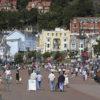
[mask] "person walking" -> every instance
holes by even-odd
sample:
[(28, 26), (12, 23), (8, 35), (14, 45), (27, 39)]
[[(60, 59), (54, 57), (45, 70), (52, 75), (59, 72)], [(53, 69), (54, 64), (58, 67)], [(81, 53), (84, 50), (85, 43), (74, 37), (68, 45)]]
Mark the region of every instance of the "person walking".
[(53, 91), (55, 90), (55, 76), (53, 72), (51, 72), (48, 77), (50, 84), (50, 90)]
[(75, 70), (75, 75), (78, 76), (78, 67), (76, 67)]
[(0, 86), (2, 83), (2, 75), (0, 73)]
[(9, 89), (10, 85), (12, 78), (12, 74), (10, 69), (8, 67), (5, 71), (5, 80), (8, 91), (10, 88)]
[(41, 87), (42, 79), (42, 74), (41, 76), (40, 72), (37, 73), (37, 79), (36, 77), (37, 81), (37, 89), (39, 89), (40, 91)]
[(20, 83), (22, 80), (22, 78), (20, 76), (20, 72), (18, 71), (20, 71), (19, 67), (16, 71), (16, 83)]
[(87, 80), (87, 73), (85, 69), (84, 68), (82, 72), (83, 80)]
[(13, 79), (12, 78), (11, 74), (12, 76), (11, 71), (8, 67), (5, 71), (5, 79), (9, 81), (9, 80)]
[(68, 87), (69, 83), (69, 79), (67, 71), (65, 71), (64, 76), (65, 78), (64, 85)]
[(64, 90), (64, 86), (65, 78), (63, 74), (64, 73), (60, 73), (59, 77), (58, 78), (58, 84), (60, 92), (63, 92)]
[(29, 65), (28, 70), (28, 75), (30, 76), (32, 72), (32, 69)]

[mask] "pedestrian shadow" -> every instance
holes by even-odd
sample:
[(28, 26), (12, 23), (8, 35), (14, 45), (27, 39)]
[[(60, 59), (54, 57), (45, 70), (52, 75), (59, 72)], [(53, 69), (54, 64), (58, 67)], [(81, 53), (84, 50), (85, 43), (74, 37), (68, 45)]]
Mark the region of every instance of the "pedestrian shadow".
[(2, 94), (0, 94), (0, 100), (4, 100), (2, 98)]

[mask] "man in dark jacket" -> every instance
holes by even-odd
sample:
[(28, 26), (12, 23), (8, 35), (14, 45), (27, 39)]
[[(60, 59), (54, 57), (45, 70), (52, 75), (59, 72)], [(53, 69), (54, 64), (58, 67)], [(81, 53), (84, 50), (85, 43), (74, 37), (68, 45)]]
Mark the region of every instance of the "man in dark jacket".
[(65, 78), (63, 74), (60, 74), (58, 78), (58, 83), (60, 92), (64, 91), (64, 84)]

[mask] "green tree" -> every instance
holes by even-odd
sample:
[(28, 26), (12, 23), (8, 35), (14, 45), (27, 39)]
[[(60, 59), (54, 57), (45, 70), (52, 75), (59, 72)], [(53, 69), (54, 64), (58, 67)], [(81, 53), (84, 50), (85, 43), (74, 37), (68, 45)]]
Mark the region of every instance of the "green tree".
[(22, 23), (22, 26), (26, 26), (29, 25), (30, 15), (28, 10), (24, 9), (25, 10), (20, 11), (20, 23)]
[(10, 30), (14, 28), (21, 28), (22, 26), (20, 21), (21, 17), (20, 12), (12, 12), (8, 11), (10, 12), (0, 12), (0, 29), (3, 30), (3, 29), (6, 30)]
[(23, 63), (23, 57), (24, 53), (19, 53), (21, 52), (17, 53), (16, 52), (14, 59), (17, 64), (20, 63), (18, 64)]
[(65, 26), (65, 21), (64, 23), (65, 19), (64, 12), (63, 13), (64, 8), (66, 8), (68, 4), (69, 0), (53, 0), (51, 5), (50, 10), (49, 12), (40, 14), (38, 19), (39, 21), (38, 20), (39, 24), (39, 28), (42, 29), (49, 29), (47, 30), (55, 29), (55, 27), (61, 27)]
[[(54, 16), (57, 23), (57, 27), (65, 27), (66, 25), (67, 19), (65, 15), (65, 9), (67, 9), (69, 5), (70, 0), (53, 0), (50, 11), (51, 11), (53, 16)], [(65, 21), (66, 21), (66, 22), (65, 23)]]
[(31, 11), (29, 13), (29, 24), (33, 27), (34, 33), (37, 33), (38, 29), (39, 31), (38, 24), (38, 18), (39, 14), (37, 9), (35, 8), (31, 9)]
[(0, 30), (3, 31), (1, 30), (5, 29), (5, 16), (3, 12), (1, 10), (0, 15)]
[(73, 0), (52, 0), (52, 5), (50, 5), (54, 7), (55, 6), (66, 7), (66, 4), (67, 6), (69, 2)]
[(76, 13), (76, 15), (81, 17), (88, 16), (94, 16), (94, 11), (93, 0), (75, 0), (77, 1), (73, 1), (75, 2), (71, 5), (76, 7), (73, 8), (77, 8), (72, 10)]
[[(73, 17), (80, 17), (78, 16), (82, 17), (87, 16), (92, 16), (94, 15), (94, 11), (93, 0), (53, 0), (50, 8), (50, 13), (52, 13), (51, 17), (52, 16), (54, 16), (57, 23), (56, 22), (58, 28), (59, 27), (64, 27), (68, 26), (69, 29), (70, 18), (71, 19)], [(55, 22), (54, 19), (53, 21)]]
[(25, 7), (29, 4), (27, 3), (31, 0), (17, 0), (17, 9), (20, 11), (27, 8)]
[(100, 0), (93, 0), (94, 8), (95, 12), (95, 16), (99, 16), (98, 15), (100, 16)]
[(95, 45), (93, 46), (94, 50), (94, 53), (98, 55), (100, 55), (100, 40), (97, 40), (97, 45)]
[(51, 57), (51, 53), (50, 52), (46, 52), (43, 54), (43, 58), (46, 59), (49, 57)]
[[(93, 0), (52, 0), (52, 5), (51, 3), (50, 11), (46, 13), (38, 13), (38, 10), (36, 9), (35, 8), (30, 11), (28, 11), (25, 9), (27, 4), (28, 4), (29, 0), (17, 0), (17, 7), (19, 11), (17, 12), (5, 12), (1, 11), (0, 14), (0, 30), (6, 29), (19, 28), (23, 28), (23, 27), (28, 25), (32, 25), (34, 30), (37, 32), (37, 30), (48, 29), (48, 30), (55, 29), (55, 27), (61, 27), (65, 28), (65, 27), (69, 28), (70, 19), (74, 17), (81, 17), (88, 16), (92, 16), (97, 15), (95, 16), (100, 16), (99, 11), (99, 7), (96, 8), (96, 5), (94, 9), (94, 4)], [(99, 6), (99, 3), (98, 4)]]
[(63, 60), (64, 62), (65, 56), (63, 52), (61, 52), (57, 51), (54, 57), (54, 60), (58, 63), (62, 62)]
[(28, 11), (25, 9), (23, 10), (19, 12), (20, 11), (16, 12), (6, 11), (1, 11), (0, 14), (0, 30), (4, 30), (2, 29), (7, 30), (5, 29), (10, 30), (14, 28), (21, 29), (22, 29), (26, 26), (30, 25), (35, 26), (37, 25), (37, 19), (38, 13), (37, 9), (33, 9), (30, 11)]
[(52, 13), (48, 12), (44, 14), (40, 14), (38, 17), (38, 21), (40, 30), (43, 29), (49, 29), (47, 30), (53, 29), (58, 26), (58, 20), (56, 19), (57, 17)]
[(20, 13), (18, 12), (8, 12), (7, 14), (8, 18), (7, 16), (8, 22), (8, 27), (9, 29), (16, 28), (18, 29), (22, 27), (21, 25), (20, 18)]

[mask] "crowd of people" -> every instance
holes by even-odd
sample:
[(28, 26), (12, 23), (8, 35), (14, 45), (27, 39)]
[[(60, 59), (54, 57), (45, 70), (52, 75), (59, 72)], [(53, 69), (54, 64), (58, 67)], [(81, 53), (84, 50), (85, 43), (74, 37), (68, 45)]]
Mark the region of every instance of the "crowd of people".
[[(63, 70), (61, 69), (60, 73), (58, 70), (58, 73), (51, 69), (48, 71), (48, 77), (47, 77), (49, 82), (50, 90), (51, 91), (62, 91), (60, 92), (64, 91), (64, 85), (68, 86), (69, 81), (68, 78), (68, 74), (69, 74), (68, 70)], [(35, 69), (33, 69), (32, 74), (31, 72), (29, 80), (33, 80), (34, 82), (34, 88), (31, 89), (33, 90), (40, 90), (41, 88), (41, 86), (43, 82), (43, 75), (41, 75), (40, 69), (38, 72), (37, 68)], [(32, 83), (28, 83), (28, 86), (31, 87), (29, 85)], [(31, 90), (30, 88), (28, 89)]]
[[(67, 86), (68, 88), (69, 84), (69, 79), (75, 77), (73, 78), (78, 77), (79, 77), (84, 81), (85, 81), (89, 78), (90, 78), (94, 79), (96, 75), (97, 70), (100, 68), (100, 60), (94, 60), (96, 61), (89, 60), (84, 63), (77, 61), (73, 63), (69, 64), (66, 65), (62, 64), (55, 66), (57, 65), (53, 65), (49, 63), (48, 62), (45, 66), (44, 64), (44, 69), (45, 67), (46, 71), (48, 71), (48, 78), (50, 87), (50, 91), (62, 91), (60, 92), (64, 91), (64, 87)], [(38, 83), (38, 79), (37, 77), (35, 78), (36, 82), (36, 86), (38, 86), (39, 82)], [(41, 78), (40, 87), (41, 87), (42, 80)], [(37, 71), (35, 72), (34, 70), (34, 73), (38, 73), (37, 72)], [(37, 75), (39, 74), (35, 74)]]
[[(46, 70), (43, 71), (46, 71), (48, 76), (47, 77), (49, 83), (50, 89), (50, 91), (58, 91), (62, 92), (64, 91), (66, 86), (69, 87), (70, 79), (71, 78), (79, 77), (83, 79), (85, 82), (88, 78), (92, 78), (95, 79), (96, 73), (98, 71), (100, 71), (99, 68), (100, 70), (100, 59), (98, 59), (94, 61), (93, 60), (89, 60), (84, 63), (77, 61), (72, 63), (64, 64), (55, 65), (50, 63), (47, 63), (42, 66), (42, 64), (33, 63), (29, 66), (26, 67), (29, 77), (27, 80), (28, 86), (28, 90), (32, 90), (36, 91), (37, 90), (41, 90), (42, 88), (43, 83), (44, 85), (44, 76), (42, 74), (41, 68)], [(9, 64), (6, 64), (3, 68), (3, 72), (4, 73), (0, 74), (0, 84), (2, 83), (3, 79), (4, 76), (5, 81), (9, 83), (10, 82), (12, 81), (13, 77), (11, 67)], [(22, 79), (23, 80), (20, 73), (21, 73), (21, 66), (17, 65), (15, 73), (16, 83), (21, 83)]]

